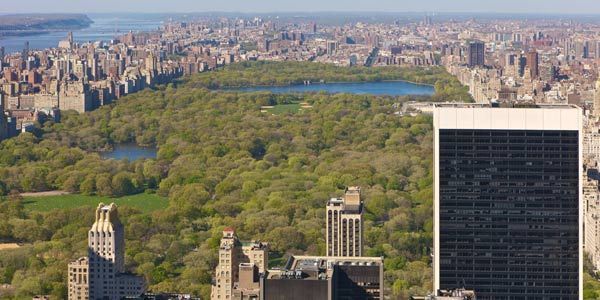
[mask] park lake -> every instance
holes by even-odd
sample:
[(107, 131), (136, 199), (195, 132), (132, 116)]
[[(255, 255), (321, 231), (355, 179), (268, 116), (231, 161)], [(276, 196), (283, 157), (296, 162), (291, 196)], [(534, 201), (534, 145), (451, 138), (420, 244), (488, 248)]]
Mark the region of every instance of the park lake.
[(138, 146), (138, 145), (131, 143), (123, 144), (115, 145), (112, 151), (101, 152), (100, 154), (103, 158), (108, 159), (117, 159), (115, 160), (127, 159), (130, 161), (134, 161), (140, 159), (156, 158), (157, 152), (156, 148)]
[(418, 84), (405, 81), (378, 81), (376, 82), (363, 82), (341, 83), (319, 83), (283, 86), (258, 86), (234, 88), (229, 88), (229, 90), (244, 92), (267, 91), (275, 93), (300, 93), (313, 92), (340, 93), (359, 94), (382, 95), (396, 96), (411, 95), (433, 95), (435, 91), (434, 87), (430, 85)]

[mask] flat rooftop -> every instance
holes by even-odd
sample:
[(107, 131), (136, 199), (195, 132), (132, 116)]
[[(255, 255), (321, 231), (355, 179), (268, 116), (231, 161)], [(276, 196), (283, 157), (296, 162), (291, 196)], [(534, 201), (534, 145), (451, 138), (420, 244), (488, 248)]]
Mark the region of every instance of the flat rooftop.
[(434, 106), (434, 128), (439, 129), (463, 129), (502, 130), (571, 130), (580, 131), (583, 125), (583, 114), (580, 107), (573, 105), (543, 105), (527, 106), (515, 108), (509, 107), (494, 107), (488, 104), (473, 104), (458, 103), (454, 104), (439, 104)]
[(379, 257), (338, 257), (316, 256), (291, 256), (283, 269), (279, 270), (269, 270), (268, 275), (268, 279), (290, 279), (313, 280), (323, 280), (331, 277), (334, 265), (359, 266), (371, 266), (382, 267), (383, 263), (383, 258)]
[(289, 270), (311, 269), (326, 268), (330, 268), (334, 265), (379, 265), (383, 263), (383, 259), (380, 257), (338, 257), (316, 256), (291, 256), (285, 268)]

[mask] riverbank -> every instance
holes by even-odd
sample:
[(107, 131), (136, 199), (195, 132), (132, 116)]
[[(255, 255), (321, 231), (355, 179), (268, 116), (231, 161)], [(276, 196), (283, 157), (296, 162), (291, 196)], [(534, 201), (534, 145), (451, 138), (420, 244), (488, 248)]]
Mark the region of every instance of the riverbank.
[(102, 41), (110, 41), (120, 34), (124, 34), (130, 31), (135, 32), (139, 32), (154, 31), (158, 29), (164, 19), (161, 17), (142, 14), (129, 14), (125, 15), (117, 14), (89, 14), (88, 16), (92, 23), (86, 26), (76, 26), (60, 28), (30, 29), (30, 32), (17, 31), (13, 34), (0, 37), (0, 42), (5, 49), (5, 53), (11, 53), (20, 52), (27, 41), (30, 45), (30, 49), (45, 49), (57, 47), (59, 41), (64, 40), (69, 32), (73, 33), (74, 42), (80, 43)]
[(76, 30), (89, 27), (89, 26), (94, 23), (86, 14), (13, 14), (9, 15), (0, 15), (0, 36), (25, 36), (29, 35), (42, 34), (55, 31)]
[(4, 39), (10, 38), (13, 37), (29, 37), (42, 35), (56, 33), (61, 33), (68, 30), (79, 30), (87, 28), (90, 26), (86, 26), (84, 27), (72, 28), (68, 28), (49, 30), (27, 31), (0, 31), (0, 41)]

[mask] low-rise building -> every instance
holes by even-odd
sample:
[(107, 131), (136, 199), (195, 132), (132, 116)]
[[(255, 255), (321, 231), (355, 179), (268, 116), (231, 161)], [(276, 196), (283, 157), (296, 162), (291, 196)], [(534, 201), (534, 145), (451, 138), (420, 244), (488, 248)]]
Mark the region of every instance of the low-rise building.
[(267, 300), (301, 300), (305, 299), (324, 300), (342, 299), (371, 300), (384, 299), (384, 276), (383, 258), (375, 257), (332, 257), (310, 256), (291, 256), (283, 270), (269, 270), (261, 285), (261, 292)]
[[(257, 241), (244, 242), (239, 240), (232, 228), (225, 228), (223, 231), (223, 236), (220, 243), (219, 252), (219, 263), (215, 271), (215, 279), (211, 291), (211, 299), (215, 300), (226, 299), (247, 299), (246, 295), (259, 293), (253, 287), (252, 281), (257, 277), (259, 273), (263, 273), (267, 270), (268, 256), (268, 244)], [(237, 294), (239, 298), (233, 298)]]

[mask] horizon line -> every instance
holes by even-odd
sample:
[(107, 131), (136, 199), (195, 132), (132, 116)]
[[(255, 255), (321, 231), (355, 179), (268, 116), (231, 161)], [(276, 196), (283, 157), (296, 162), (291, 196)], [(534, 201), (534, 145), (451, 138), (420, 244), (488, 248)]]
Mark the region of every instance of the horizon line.
[(434, 11), (430, 10), (426, 11), (393, 11), (371, 10), (288, 10), (258, 11), (212, 10), (187, 12), (175, 11), (168, 12), (146, 11), (140, 11), (129, 10), (125, 11), (97, 11), (47, 12), (4, 12), (0, 11), (0, 16), (13, 15), (42, 14), (62, 14), (66, 15), (71, 14), (141, 14), (168, 15), (184, 15), (207, 14), (298, 14), (311, 14), (318, 13), (325, 14), (329, 13), (336, 14), (360, 14), (364, 13), (389, 15), (400, 14), (429, 15), (433, 14), (442, 15), (463, 15), (486, 14), (526, 15), (547, 16), (600, 16), (600, 12), (571, 12), (567, 13), (561, 12), (518, 12), (496, 11)]

